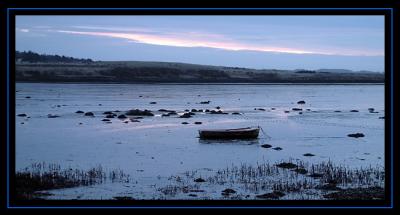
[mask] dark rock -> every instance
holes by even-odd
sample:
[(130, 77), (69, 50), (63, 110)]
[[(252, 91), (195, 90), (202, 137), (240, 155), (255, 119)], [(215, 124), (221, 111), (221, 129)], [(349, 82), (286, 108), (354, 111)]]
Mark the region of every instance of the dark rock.
[(271, 108), (271, 110), (275, 110), (275, 108)]
[(151, 111), (147, 110), (142, 110), (144, 111), (137, 109), (133, 109), (128, 111), (124, 114), (129, 115), (144, 116), (154, 116), (154, 115)]
[(224, 113), (222, 110), (215, 111), (217, 110), (212, 110), (211, 109), (210, 114), (226, 114), (228, 113)]
[(140, 98), (144, 96), (140, 95), (139, 95)]
[(195, 182), (205, 182), (207, 181), (201, 178), (198, 178), (193, 181)]
[(79, 125), (82, 125), (84, 123), (79, 123)]
[(113, 112), (120, 112), (122, 111), (116, 110)]
[(385, 119), (385, 117), (379, 117), (379, 119)]
[(98, 104), (98, 106), (102, 106), (102, 104)]
[(151, 102), (148, 104), (157, 104), (157, 102)]
[(311, 109), (306, 109), (307, 111), (311, 111)]
[(267, 111), (263, 108), (258, 108), (257, 110), (263, 111)]
[(272, 149), (279, 151), (283, 149), (280, 147), (276, 147)]
[(102, 119), (102, 121), (110, 121), (110, 119)]
[(57, 107), (61, 107), (61, 105), (57, 105)]
[(191, 112), (197, 112), (197, 109), (192, 109)]
[(115, 114), (109, 114), (104, 117), (108, 118), (113, 118), (117, 115)]
[(305, 104), (306, 102), (302, 100), (300, 101), (298, 101), (297, 104)]
[(292, 108), (293, 111), (302, 111), (302, 108)]
[(170, 115), (177, 115), (177, 112), (175, 111), (167, 113)]
[(317, 186), (316, 189), (327, 190), (342, 190), (341, 188), (337, 187), (335, 183), (328, 183), (326, 184)]
[(183, 122), (180, 124), (190, 124), (187, 122)]
[(194, 115), (196, 114), (192, 112), (189, 112), (188, 114), (193, 116)]
[(22, 117), (26, 117), (28, 115), (24, 114), (19, 114), (16, 116)]
[(309, 153), (305, 153), (307, 154), (303, 154), (303, 156), (314, 156), (316, 155)]
[(188, 109), (183, 110), (186, 112), (190, 112), (190, 110)]
[(202, 122), (194, 122), (194, 124), (202, 124)]
[(160, 109), (157, 111), (162, 112), (175, 112), (177, 111), (164, 109)]
[(48, 114), (48, 116), (47, 114), (48, 118), (57, 118), (61, 116), (57, 115)]
[(32, 97), (29, 96), (24, 97), (28, 99)]
[(241, 113), (237, 112), (233, 112), (232, 115), (241, 115)]
[(210, 101), (203, 101), (201, 102), (199, 103), (201, 104), (210, 104)]
[(208, 109), (206, 109), (205, 112), (210, 112), (210, 110)]
[(229, 189), (226, 189), (222, 191), (222, 195), (227, 196), (231, 194), (237, 193), (236, 192), (236, 191), (232, 189), (228, 188)]
[(143, 119), (143, 117), (133, 117), (133, 119)]
[(272, 146), (268, 144), (264, 144), (262, 145), (261, 146), (261, 147), (266, 148), (271, 148)]
[(351, 137), (358, 138), (366, 136), (362, 133), (355, 133), (353, 134), (349, 134), (346, 136)]
[(190, 194), (187, 196), (196, 197), (198, 196), (195, 194)]
[(180, 118), (188, 118), (192, 117), (190, 113), (185, 113), (182, 115), (178, 117)]
[(104, 112), (102, 113), (106, 115), (113, 114), (111, 111), (105, 111), (107, 112)]
[(80, 114), (81, 113), (85, 113), (83, 111), (79, 110), (74, 113), (76, 113)]
[(267, 199), (280, 199), (278, 198), (282, 197), (286, 195), (282, 192), (278, 191), (274, 191), (271, 193), (267, 193), (260, 195), (255, 196), (258, 198)]
[(126, 119), (127, 117), (126, 116), (122, 114), (123, 115), (120, 115), (116, 118), (121, 119)]
[(160, 115), (163, 117), (167, 117), (171, 115), (168, 113)]
[(374, 111), (374, 108), (368, 108), (369, 111), (372, 112)]
[(352, 110), (349, 112), (360, 112), (357, 110)]
[(95, 115), (91, 112), (87, 112), (83, 115), (88, 116), (93, 116)]
[(289, 113), (291, 111), (286, 111), (288, 110), (284, 111), (284, 113)]
[(336, 110), (333, 112), (342, 112), (340, 110)]
[(219, 109), (222, 107), (218, 106), (215, 108), (219, 110)]
[(124, 123), (129, 123), (129, 121), (124, 121)]
[(301, 112), (299, 112), (299, 114), (304, 114)]
[(299, 174), (303, 174), (303, 175), (308, 173), (308, 171), (306, 169), (302, 168), (297, 168), (293, 171)]
[(276, 166), (280, 168), (284, 168), (291, 169), (299, 167), (296, 165), (296, 164), (284, 162), (276, 165)]

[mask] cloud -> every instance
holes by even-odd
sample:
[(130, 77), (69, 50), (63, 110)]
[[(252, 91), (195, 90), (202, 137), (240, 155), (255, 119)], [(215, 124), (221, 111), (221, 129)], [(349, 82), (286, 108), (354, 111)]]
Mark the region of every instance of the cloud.
[[(133, 28), (105, 27), (77, 26), (72, 26), (75, 28), (82, 29), (86, 29), (86, 31), (78, 30), (55, 30), (56, 32), (69, 34), (116, 38), (123, 39), (134, 42), (155, 45), (182, 47), (200, 47), (221, 49), (235, 51), (249, 51), (272, 52), (280, 53), (303, 54), (337, 55), (346, 56), (378, 56), (382, 53), (371, 52), (356, 50), (330, 49), (330, 51), (323, 50), (299, 49), (277, 46), (270, 46), (259, 44), (253, 44), (246, 42), (235, 40), (224, 35), (199, 32), (194, 31), (184, 32), (175, 32), (151, 30), (142, 28)], [(87, 31), (89, 30), (99, 30), (97, 31)]]

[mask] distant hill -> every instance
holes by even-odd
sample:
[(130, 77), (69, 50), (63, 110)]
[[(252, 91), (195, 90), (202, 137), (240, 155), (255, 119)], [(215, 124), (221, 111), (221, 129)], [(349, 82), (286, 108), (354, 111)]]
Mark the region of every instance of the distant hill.
[(52, 55), (40, 54), (30, 51), (26, 52), (26, 51), (21, 52), (17, 51), (15, 53), (15, 58), (16, 62), (23, 62), (36, 63), (40, 62), (45, 63), (90, 63), (94, 61), (90, 59), (81, 59), (70, 57), (56, 55)]
[(237, 67), (215, 66), (170, 62), (119, 61), (94, 61), (90, 59), (79, 59), (62, 56), (52, 55), (40, 55), (37, 57), (36, 53), (28, 52), (19, 52), (16, 56), (16, 69), (15, 73), (16, 81), (23, 82), (98, 82), (121, 83), (384, 83), (384, 74), (371, 72), (355, 72), (348, 70), (330, 70), (326, 69), (313, 71), (314, 70), (288, 70), (266, 69), (254, 69)]

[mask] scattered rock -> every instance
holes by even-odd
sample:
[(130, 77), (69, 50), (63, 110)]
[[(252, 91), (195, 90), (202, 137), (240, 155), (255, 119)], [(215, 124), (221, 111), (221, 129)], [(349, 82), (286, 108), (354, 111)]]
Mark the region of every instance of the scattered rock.
[(199, 103), (201, 104), (210, 104), (210, 101), (203, 101), (201, 102)]
[(218, 106), (215, 108), (219, 110), (219, 109), (222, 107)]
[(98, 106), (102, 106), (102, 104), (98, 104)]
[(385, 192), (384, 188), (378, 187), (370, 187), (368, 188), (353, 188), (342, 190), (338, 192), (330, 193), (323, 196), (325, 198), (335, 200), (384, 200), (385, 198)]
[(355, 133), (353, 134), (349, 134), (346, 136), (351, 137), (358, 138), (366, 136), (362, 133)]
[(124, 121), (124, 123), (129, 123), (129, 121)]
[(192, 109), (191, 112), (197, 112), (197, 109)]
[(233, 112), (232, 115), (241, 115), (241, 113), (237, 112)]
[(302, 108), (292, 108), (293, 111), (302, 111)]
[(305, 104), (306, 102), (302, 100), (300, 101), (298, 101), (297, 104)]
[(195, 194), (190, 194), (187, 196), (196, 197), (198, 196)]
[(288, 110), (284, 111), (284, 113), (289, 113), (291, 111), (286, 111)]
[(227, 114), (229, 113), (225, 113), (221, 110), (215, 111), (217, 110), (212, 110), (211, 109), (210, 114)]
[(141, 122), (138, 120), (134, 119), (130, 119), (131, 122)]
[(61, 116), (57, 115), (48, 114), (47, 117), (50, 118), (57, 118)]
[(123, 115), (120, 115), (116, 118), (121, 119), (126, 119), (127, 117), (126, 116), (122, 114)]
[(102, 119), (102, 121), (110, 121), (110, 119)]
[(360, 112), (357, 110), (352, 110), (349, 112)]
[(266, 148), (271, 148), (272, 146), (268, 144), (264, 144), (262, 145), (261, 146), (261, 147)]
[(171, 115), (168, 113), (160, 115), (163, 117), (167, 117)]
[(157, 104), (157, 102), (151, 102), (148, 104)]
[(81, 113), (85, 113), (83, 111), (79, 110), (74, 113), (76, 113), (80, 114)]
[(228, 195), (232, 194), (236, 193), (236, 191), (232, 189), (228, 188), (228, 189), (223, 190), (221, 194), (225, 196), (230, 196)]
[(103, 114), (107, 115), (114, 114), (110, 111), (107, 111), (103, 112)]
[(79, 125), (82, 125), (84, 123), (79, 123)]
[(205, 112), (210, 112), (210, 110), (208, 109), (206, 109)]
[(315, 155), (310, 153), (307, 153), (303, 154), (303, 156), (315, 156)]
[(194, 124), (202, 124), (202, 122), (194, 122)]
[(333, 112), (342, 112), (340, 110), (336, 110)]
[(151, 111), (147, 110), (142, 110), (144, 111), (137, 109), (133, 109), (128, 111), (124, 114), (129, 115), (144, 116), (154, 116), (154, 115)]
[(280, 168), (284, 168), (291, 169), (299, 167), (296, 165), (296, 164), (284, 162), (276, 165), (276, 166)]
[(280, 147), (274, 147), (276, 148), (271, 148), (278, 151), (282, 150), (282, 148)]
[(21, 124), (24, 124), (24, 122), (21, 122)]
[(26, 117), (28, 115), (24, 114), (19, 114), (16, 116), (22, 117)]
[(271, 110), (275, 110), (277, 108), (271, 108)]
[(181, 118), (190, 118), (191, 116), (191, 114), (189, 113), (185, 113), (182, 115), (178, 117)]
[(160, 109), (157, 111), (162, 112), (175, 112), (177, 111), (164, 109)]
[(263, 108), (258, 108), (257, 110), (263, 111), (267, 111)]
[(195, 182), (205, 182), (207, 181), (201, 178), (198, 178), (193, 181)]
[(385, 119), (385, 117), (379, 117), (379, 119)]
[(368, 108), (368, 111), (373, 112), (374, 112), (374, 108)]
[(87, 112), (83, 115), (88, 116), (93, 116), (95, 115), (91, 112)]
[(304, 114), (301, 112), (299, 112), (299, 114)]
[(30, 99), (31, 97), (30, 96), (26, 96), (25, 98)]
[(282, 197), (286, 195), (282, 192), (278, 191), (274, 191), (270, 193), (261, 194), (263, 195), (259, 195), (255, 196), (258, 198), (267, 199), (280, 199), (278, 198)]
[(185, 125), (190, 123), (186, 122), (183, 122), (180, 124), (185, 124)]

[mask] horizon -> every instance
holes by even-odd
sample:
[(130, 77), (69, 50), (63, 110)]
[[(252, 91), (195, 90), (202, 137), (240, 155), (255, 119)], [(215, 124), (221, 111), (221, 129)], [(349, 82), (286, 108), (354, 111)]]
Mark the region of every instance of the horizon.
[(384, 72), (384, 16), (221, 16), (23, 16), (17, 15), (16, 20), (16, 50), (30, 51), (42, 54), (70, 56), (76, 58), (88, 58), (98, 61), (135, 61), (158, 62), (172, 62), (216, 66), (239, 67), (258, 69), (294, 70), (343, 69), (355, 71), (361, 71)]

